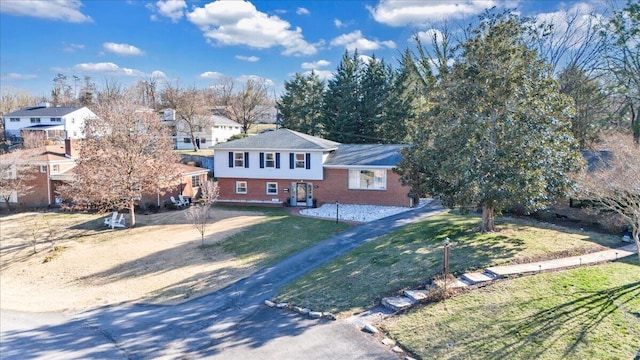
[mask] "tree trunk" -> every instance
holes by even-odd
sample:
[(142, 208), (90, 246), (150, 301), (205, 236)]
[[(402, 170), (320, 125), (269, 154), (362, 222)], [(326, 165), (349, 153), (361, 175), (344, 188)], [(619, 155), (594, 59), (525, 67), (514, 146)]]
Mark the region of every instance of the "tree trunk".
[(130, 223), (130, 227), (133, 228), (135, 225), (135, 203), (133, 202), (131, 202), (129, 206), (130, 217), (131, 219)]
[(494, 210), (493, 206), (483, 205), (482, 210), (482, 222), (480, 230), (482, 232), (491, 232), (495, 231), (494, 216), (495, 218)]
[(632, 236), (635, 242), (636, 246), (636, 251), (637, 249), (639, 264), (640, 262), (640, 226), (638, 226), (634, 228), (632, 232)]

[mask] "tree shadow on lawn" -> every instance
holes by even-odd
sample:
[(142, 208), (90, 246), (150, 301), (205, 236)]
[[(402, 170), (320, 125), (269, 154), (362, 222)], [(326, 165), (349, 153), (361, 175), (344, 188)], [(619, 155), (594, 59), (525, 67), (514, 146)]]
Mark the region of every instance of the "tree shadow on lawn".
[[(468, 340), (461, 340), (455, 342), (467, 349), (497, 349), (487, 353), (481, 352), (485, 358), (499, 359), (525, 356), (529, 358), (537, 358), (542, 356), (555, 344), (562, 340), (571, 339), (562, 354), (562, 358), (569, 356), (582, 344), (586, 345), (586, 336), (604, 320), (619, 309), (625, 309), (625, 305), (635, 298), (640, 297), (640, 282), (634, 282), (604, 290), (591, 292), (584, 292), (584, 296), (513, 321), (502, 326), (505, 335), (490, 334), (480, 337), (471, 334)], [(630, 313), (636, 317), (637, 313)]]

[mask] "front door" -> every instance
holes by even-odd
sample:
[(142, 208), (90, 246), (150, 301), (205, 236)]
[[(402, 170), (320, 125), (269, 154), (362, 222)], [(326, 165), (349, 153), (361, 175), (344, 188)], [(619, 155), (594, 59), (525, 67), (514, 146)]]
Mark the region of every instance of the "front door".
[(297, 183), (296, 186), (296, 203), (299, 204), (305, 204), (306, 206), (307, 196), (307, 184), (305, 183)]

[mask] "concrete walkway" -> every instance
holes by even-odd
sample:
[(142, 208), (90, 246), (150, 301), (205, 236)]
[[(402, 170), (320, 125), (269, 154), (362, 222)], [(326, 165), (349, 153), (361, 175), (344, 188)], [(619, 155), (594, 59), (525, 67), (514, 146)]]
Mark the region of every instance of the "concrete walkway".
[[(299, 317), (288, 317), (280, 323), (273, 325), (272, 317), (280, 314), (276, 310), (265, 308), (264, 301), (274, 297), (282, 286), (296, 278), (364, 243), (399, 228), (445, 211), (439, 203), (433, 202), (425, 206), (372, 222), (359, 225), (295, 254), (279, 263), (264, 269), (217, 292), (176, 306), (155, 306), (135, 304), (125, 304), (104, 307), (80, 313), (34, 314), (0, 311), (0, 352), (2, 359), (67, 358), (123, 358), (130, 359), (185, 358), (228, 358), (263, 359), (267, 358), (306, 359), (348, 358), (353, 359), (391, 359), (398, 357), (386, 348), (355, 330), (347, 332), (342, 322), (329, 322), (322, 329), (312, 329), (310, 322)], [(280, 344), (282, 353), (265, 357), (265, 349), (272, 349), (273, 344)]]
[[(483, 271), (466, 273), (455, 279), (454, 283), (447, 285), (450, 287), (464, 287), (483, 284), (512, 276), (523, 275), (530, 275), (545, 271), (565, 269), (587, 265), (618, 260), (619, 259), (637, 254), (635, 242), (622, 247), (576, 256), (522, 264), (518, 264), (502, 266), (490, 267)], [(402, 296), (387, 297), (382, 300), (383, 305), (394, 311), (406, 310), (427, 297), (428, 289), (426, 290), (405, 290)]]

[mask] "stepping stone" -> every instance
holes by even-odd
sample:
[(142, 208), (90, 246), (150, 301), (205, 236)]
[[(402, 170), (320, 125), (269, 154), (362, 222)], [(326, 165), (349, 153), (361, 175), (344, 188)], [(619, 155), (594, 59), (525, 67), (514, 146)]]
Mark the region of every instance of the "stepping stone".
[(407, 297), (403, 296), (398, 296), (396, 297), (391, 297), (383, 298), (382, 303), (389, 308), (395, 311), (399, 311), (407, 309), (413, 306), (415, 302), (411, 299)]
[(447, 286), (451, 288), (460, 288), (469, 286), (470, 284), (463, 279), (461, 278), (456, 278), (454, 282), (450, 284), (448, 282)]
[(495, 278), (485, 273), (476, 272), (472, 273), (466, 273), (462, 275), (462, 278), (468, 282), (472, 285), (478, 284), (479, 283), (491, 281), (495, 280)]
[(406, 290), (402, 293), (406, 296), (415, 302), (418, 302), (427, 298), (428, 290)]

